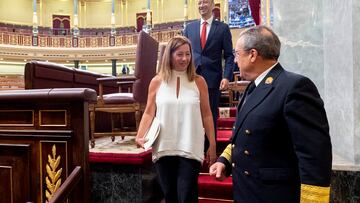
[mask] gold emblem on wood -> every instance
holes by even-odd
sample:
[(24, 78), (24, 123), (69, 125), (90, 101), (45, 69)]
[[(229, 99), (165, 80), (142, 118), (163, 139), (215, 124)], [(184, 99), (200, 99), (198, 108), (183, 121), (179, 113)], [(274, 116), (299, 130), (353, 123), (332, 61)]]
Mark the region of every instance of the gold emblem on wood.
[(61, 185), (61, 178), (62, 168), (58, 169), (60, 170), (57, 169), (60, 163), (61, 158), (60, 154), (59, 156), (56, 156), (56, 146), (55, 143), (52, 147), (52, 157), (49, 153), (48, 158), (48, 164), (46, 164), (46, 169), (47, 175), (45, 179), (47, 188), (45, 192), (45, 194), (47, 199), (46, 203), (47, 202), (51, 199), (54, 194), (59, 188)]

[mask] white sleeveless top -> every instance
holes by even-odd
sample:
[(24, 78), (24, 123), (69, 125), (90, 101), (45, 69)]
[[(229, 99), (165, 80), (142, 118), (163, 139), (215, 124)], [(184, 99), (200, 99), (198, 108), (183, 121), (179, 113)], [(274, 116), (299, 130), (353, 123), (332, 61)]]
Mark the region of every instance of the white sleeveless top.
[[(160, 158), (164, 156), (179, 156), (197, 160), (202, 162), (204, 158), (204, 135), (205, 133), (202, 121), (200, 106), (200, 94), (195, 81), (189, 82), (186, 72), (181, 72), (172, 70), (172, 76), (168, 83), (162, 82), (156, 94), (156, 117), (160, 120), (161, 126), (160, 134), (153, 146), (153, 161), (155, 162)], [(180, 79), (180, 85), (178, 98), (176, 94), (176, 83), (178, 76)]]

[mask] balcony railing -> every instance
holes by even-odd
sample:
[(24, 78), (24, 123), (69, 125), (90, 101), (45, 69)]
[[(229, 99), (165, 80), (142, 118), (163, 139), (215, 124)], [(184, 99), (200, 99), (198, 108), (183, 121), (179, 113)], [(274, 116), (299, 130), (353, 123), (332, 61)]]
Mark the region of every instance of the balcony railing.
[[(52, 47), (67, 48), (71, 48), (75, 47), (80, 48), (85, 48), (108, 47), (119, 46), (136, 45), (138, 33), (130, 34), (126, 34), (114, 36), (79, 36), (75, 38), (72, 36), (67, 35), (63, 36), (62, 35), (54, 36), (44, 36), (40, 35), (35, 38), (30, 34), (17, 33), (9, 32), (0, 32), (0, 44), (8, 45), (25, 46)], [(160, 42), (167, 42), (173, 37), (181, 34), (181, 30), (177, 29), (172, 30), (150, 32), (151, 36)], [(36, 40), (36, 43), (33, 41)]]

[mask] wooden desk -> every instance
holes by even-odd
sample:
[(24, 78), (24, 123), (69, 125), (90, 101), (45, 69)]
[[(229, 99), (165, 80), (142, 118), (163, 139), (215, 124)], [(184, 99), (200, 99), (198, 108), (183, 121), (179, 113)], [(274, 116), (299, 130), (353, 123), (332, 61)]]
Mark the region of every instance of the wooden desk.
[(73, 88), (66, 88), (62, 89), (47, 89), (0, 91), (0, 185), (1, 203), (22, 203), (27, 202), (42, 203), (48, 201), (71, 173), (77, 166), (81, 167), (81, 178), (79, 183), (70, 196), (68, 202), (76, 203), (81, 202), (85, 203), (90, 202), (89, 177), (89, 165), (88, 160), (89, 146), (88, 142), (89, 134), (89, 121), (88, 104), (96, 102), (96, 93), (93, 89)]

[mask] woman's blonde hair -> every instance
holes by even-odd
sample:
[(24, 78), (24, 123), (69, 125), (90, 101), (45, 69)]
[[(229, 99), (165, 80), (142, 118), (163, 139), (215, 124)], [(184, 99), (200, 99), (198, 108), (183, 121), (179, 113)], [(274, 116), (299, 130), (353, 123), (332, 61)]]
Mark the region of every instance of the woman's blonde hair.
[(193, 81), (195, 79), (196, 75), (195, 70), (195, 66), (193, 60), (193, 56), (191, 44), (189, 40), (186, 37), (182, 36), (176, 36), (171, 39), (170, 40), (166, 46), (165, 49), (162, 59), (158, 75), (160, 76), (163, 81), (167, 82), (170, 80), (173, 67), (171, 59), (172, 59), (172, 54), (181, 46), (187, 44), (189, 45), (191, 56), (190, 62), (186, 70), (189, 81)]

